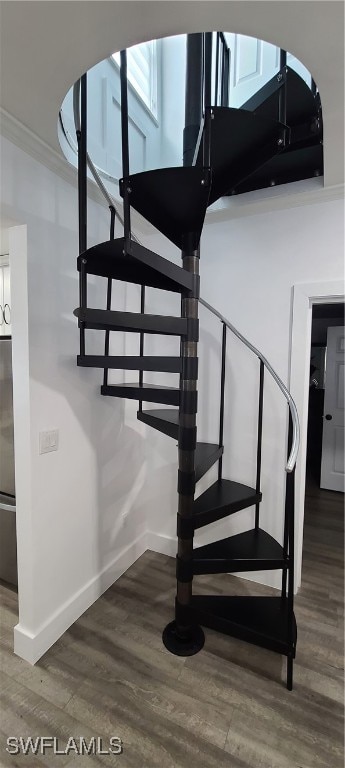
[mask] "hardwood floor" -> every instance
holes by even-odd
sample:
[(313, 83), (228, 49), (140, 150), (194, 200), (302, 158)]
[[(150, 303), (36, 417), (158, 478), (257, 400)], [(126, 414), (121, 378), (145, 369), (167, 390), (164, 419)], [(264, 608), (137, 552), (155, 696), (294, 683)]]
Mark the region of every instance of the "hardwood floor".
[[(286, 661), (277, 655), (207, 630), (205, 647), (198, 655), (185, 659), (170, 655), (161, 643), (161, 631), (171, 617), (175, 591), (174, 559), (148, 552), (72, 626), (34, 668), (12, 654), (12, 629), (17, 620), (17, 595), (4, 585), (0, 585), (2, 607), (0, 636), (1, 670), (0, 767), (23, 765), (27, 768), (45, 766), (118, 766), (122, 768), (278, 768), (343, 768), (343, 495), (309, 487), (307, 497), (302, 588), (296, 599), (298, 639), (293, 692), (288, 692), (284, 686)], [(64, 748), (69, 737), (103, 737), (103, 746), (111, 736), (120, 736), (124, 742), (121, 756), (55, 756), (48, 750), (46, 755), (10, 757), (5, 750), (5, 740), (9, 736), (51, 735), (59, 738), (59, 749)], [(197, 591), (261, 594), (263, 588), (231, 576), (205, 576), (196, 578)]]

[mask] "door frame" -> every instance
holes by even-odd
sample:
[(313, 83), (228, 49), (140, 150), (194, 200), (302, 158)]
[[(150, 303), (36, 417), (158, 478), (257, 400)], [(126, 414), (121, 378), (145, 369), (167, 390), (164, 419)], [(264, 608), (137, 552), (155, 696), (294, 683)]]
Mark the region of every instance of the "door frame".
[(301, 438), (299, 455), (296, 468), (295, 503), (296, 541), (295, 552), (295, 575), (296, 591), (301, 586), (305, 494), (307, 441), (308, 410), (309, 402), (310, 356), (312, 317), (312, 307), (316, 304), (344, 302), (345, 295), (344, 282), (340, 280), (298, 284), (293, 286), (291, 342), (289, 387), (296, 404), (300, 420)]

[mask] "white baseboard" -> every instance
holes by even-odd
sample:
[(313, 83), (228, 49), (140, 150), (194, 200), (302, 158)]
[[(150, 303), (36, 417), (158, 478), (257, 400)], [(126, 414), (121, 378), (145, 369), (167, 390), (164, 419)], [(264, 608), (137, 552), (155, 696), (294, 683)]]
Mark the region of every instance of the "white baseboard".
[(25, 629), (20, 623), (14, 627), (14, 652), (33, 666), (43, 655), (80, 616), (145, 552), (148, 547), (146, 546), (147, 534), (143, 533), (131, 544), (120, 552), (113, 561), (103, 569), (78, 592), (50, 617), (48, 621), (34, 634)]
[(177, 537), (169, 536), (151, 531), (146, 531), (146, 549), (162, 554), (174, 557), (176, 556), (177, 548)]

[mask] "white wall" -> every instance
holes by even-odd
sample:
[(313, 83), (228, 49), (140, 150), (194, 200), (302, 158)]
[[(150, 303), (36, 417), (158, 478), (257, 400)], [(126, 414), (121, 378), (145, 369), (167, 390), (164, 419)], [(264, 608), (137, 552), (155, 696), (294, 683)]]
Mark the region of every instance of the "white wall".
[[(145, 478), (145, 454), (140, 434), (126, 421), (124, 402), (100, 396), (101, 371), (77, 369), (78, 332), (73, 310), (78, 304), (77, 260), (77, 190), (5, 139), (1, 146), (2, 168), (1, 208), (3, 214), (25, 225), (10, 230), (10, 257), (12, 281), (13, 355), (19, 583), (19, 623), (15, 633), (15, 650), (33, 663), (80, 614), (144, 550), (145, 502), (137, 497)], [(106, 209), (91, 201), (89, 205), (89, 245), (108, 238), (108, 215)], [(39, 456), (39, 431), (59, 429), (59, 451)], [(90, 296), (94, 306), (105, 307), (106, 280), (90, 279)], [(127, 288), (120, 283), (115, 292), (116, 303), (123, 305), (128, 296)]]

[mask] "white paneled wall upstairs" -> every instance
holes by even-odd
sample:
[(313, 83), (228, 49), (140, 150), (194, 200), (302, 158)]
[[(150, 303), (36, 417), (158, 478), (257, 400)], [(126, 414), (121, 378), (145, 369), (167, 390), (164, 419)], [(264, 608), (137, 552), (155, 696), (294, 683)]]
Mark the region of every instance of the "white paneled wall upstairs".
[[(239, 108), (261, 88), (265, 85), (274, 74), (280, 69), (280, 49), (270, 43), (247, 36), (227, 33), (225, 36), (231, 52), (230, 75), (230, 106)], [(287, 64), (292, 68), (311, 86), (311, 75), (303, 64), (291, 54), (287, 53)]]
[[(186, 53), (186, 35), (180, 35), (156, 41), (154, 47), (147, 43), (149, 56), (142, 58), (143, 45), (132, 47), (140, 52), (140, 56), (128, 56), (130, 172), (135, 173), (151, 169), (182, 165)], [(100, 62), (88, 72), (88, 151), (94, 163), (105, 172), (104, 176), (111, 188), (111, 176), (117, 181), (122, 176), (121, 159), (120, 82), (118, 60), (116, 56)], [(226, 39), (231, 51), (229, 105), (238, 108), (264, 85), (279, 69), (279, 48), (267, 42), (243, 35), (226, 33)], [(71, 88), (64, 101), (62, 107), (63, 121), (72, 140), (76, 143), (73, 116), (73, 97)], [(299, 60), (288, 53), (287, 62), (311, 85), (311, 75)], [(76, 165), (76, 157), (60, 130), (59, 136), (62, 148), (70, 162)], [(146, 85), (142, 82), (145, 71), (149, 81)], [(145, 62), (139, 78), (140, 61)], [(134, 69), (130, 72), (131, 61)]]

